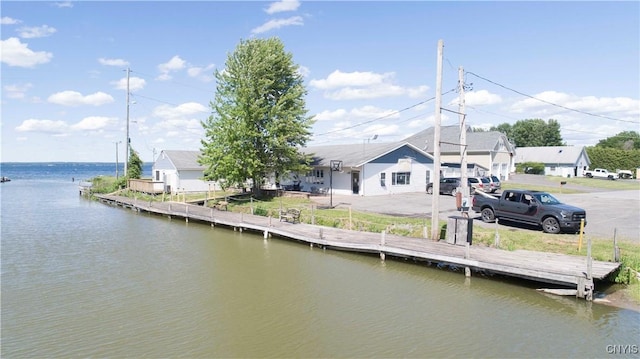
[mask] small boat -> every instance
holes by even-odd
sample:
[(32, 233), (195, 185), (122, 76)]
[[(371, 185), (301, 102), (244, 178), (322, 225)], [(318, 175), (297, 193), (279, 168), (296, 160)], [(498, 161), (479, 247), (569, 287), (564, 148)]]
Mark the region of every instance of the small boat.
[(1, 177), (0, 178), (0, 182), (2, 182), (2, 183), (11, 181), (11, 179), (7, 177), (3, 176)]

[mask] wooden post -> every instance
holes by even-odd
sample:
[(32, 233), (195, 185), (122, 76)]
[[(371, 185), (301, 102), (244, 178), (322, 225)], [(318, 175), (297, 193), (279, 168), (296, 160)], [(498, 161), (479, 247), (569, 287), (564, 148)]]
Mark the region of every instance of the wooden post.
[(580, 228), (579, 240), (578, 251), (579, 253), (581, 250), (583, 240), (584, 224), (584, 219), (581, 219)]
[(617, 263), (620, 261), (619, 253), (619, 249), (617, 243), (617, 228), (614, 228), (613, 247), (613, 261)]
[(264, 236), (265, 241), (268, 237), (268, 232), (269, 231), (265, 230), (263, 236), (264, 234)]
[(250, 197), (250, 211), (252, 212), (249, 212), (253, 215), (254, 214), (253, 201), (253, 197)]
[(319, 238), (322, 239), (323, 239), (323, 228), (319, 228)]
[(383, 229), (383, 231), (381, 231), (381, 244), (380, 257), (382, 261), (385, 261), (385, 258), (386, 256), (383, 250), (386, 243), (386, 233)]
[(315, 207), (312, 203), (310, 206), (311, 206), (311, 224), (314, 225), (315, 225)]
[(349, 206), (349, 230), (352, 230), (352, 208), (353, 207)]

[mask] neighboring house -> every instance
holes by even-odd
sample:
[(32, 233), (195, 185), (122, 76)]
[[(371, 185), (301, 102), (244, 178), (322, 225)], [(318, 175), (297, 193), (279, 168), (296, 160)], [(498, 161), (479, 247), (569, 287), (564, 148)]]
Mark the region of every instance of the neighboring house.
[[(296, 176), (302, 191), (328, 193), (333, 189), (333, 194), (355, 194), (364, 196), (413, 192), (422, 192), (426, 190), (426, 184), (432, 181), (433, 173), (433, 157), (414, 145), (404, 142), (376, 143), (318, 146), (303, 148), (303, 152), (312, 156), (312, 170), (304, 176)], [(341, 171), (331, 171), (331, 162), (341, 161)]]
[[(442, 177), (461, 177), (461, 163), (452, 163), (446, 162), (441, 164), (441, 169)], [(467, 177), (476, 177), (483, 176), (489, 173), (488, 169), (475, 163), (467, 163), (467, 171), (466, 173)]]
[(198, 159), (201, 153), (200, 151), (189, 151), (163, 150), (154, 163), (152, 169), (152, 180), (155, 182), (162, 182), (164, 185), (165, 192), (170, 193), (199, 192), (203, 192), (220, 189), (215, 182), (203, 181), (205, 167), (198, 163)]
[[(467, 150), (467, 163), (477, 165), (478, 176), (484, 176), (493, 175), (497, 176), (502, 180), (508, 180), (509, 174), (515, 167), (513, 160), (515, 152), (515, 148), (504, 134), (496, 131), (480, 132), (471, 132), (470, 128), (467, 128), (466, 136)], [(460, 148), (460, 127), (456, 125), (454, 126), (442, 126), (440, 136), (441, 147), (440, 148), (440, 161), (443, 163), (461, 163)], [(434, 154), (434, 126), (409, 137), (405, 141), (410, 143), (432, 155)], [(489, 169), (484, 171), (481, 169)]]
[(549, 175), (567, 177), (583, 177), (584, 173), (589, 167), (591, 163), (584, 146), (548, 146), (546, 147), (522, 147), (516, 149), (515, 163), (533, 162), (544, 163), (545, 167), (545, 175)]

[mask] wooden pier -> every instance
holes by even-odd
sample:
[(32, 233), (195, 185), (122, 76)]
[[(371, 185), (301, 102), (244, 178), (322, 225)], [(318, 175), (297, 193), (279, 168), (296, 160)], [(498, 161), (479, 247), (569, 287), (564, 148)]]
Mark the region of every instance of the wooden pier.
[(463, 246), (421, 238), (340, 229), (302, 223), (291, 223), (274, 218), (226, 211), (191, 204), (175, 202), (156, 202), (142, 201), (125, 197), (98, 194), (97, 198), (104, 203), (183, 220), (208, 223), (212, 226), (226, 226), (240, 231), (249, 230), (262, 233), (265, 239), (276, 236), (293, 240), (324, 248), (376, 254), (384, 260), (386, 256), (403, 258), (464, 268), (466, 275), (470, 276), (472, 271), (479, 271), (558, 285), (577, 289), (563, 292), (574, 294), (578, 297), (592, 300), (595, 280), (601, 280), (618, 269), (621, 263), (594, 261), (587, 257), (521, 250), (511, 251), (479, 246)]

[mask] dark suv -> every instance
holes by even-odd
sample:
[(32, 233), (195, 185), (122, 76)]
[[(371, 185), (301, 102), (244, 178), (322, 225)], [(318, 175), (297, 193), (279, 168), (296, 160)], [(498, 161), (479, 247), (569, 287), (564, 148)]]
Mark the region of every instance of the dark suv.
[[(439, 190), (440, 194), (450, 194), (453, 196), (455, 196), (457, 192), (457, 188), (461, 186), (461, 179), (458, 177), (446, 177), (440, 179), (440, 188)], [(473, 182), (474, 178), (467, 178), (468, 184), (470, 188), (470, 194), (474, 194), (476, 189)], [(429, 183), (426, 190), (428, 194), (433, 194), (433, 183)]]

